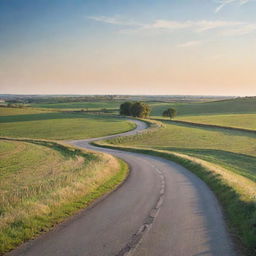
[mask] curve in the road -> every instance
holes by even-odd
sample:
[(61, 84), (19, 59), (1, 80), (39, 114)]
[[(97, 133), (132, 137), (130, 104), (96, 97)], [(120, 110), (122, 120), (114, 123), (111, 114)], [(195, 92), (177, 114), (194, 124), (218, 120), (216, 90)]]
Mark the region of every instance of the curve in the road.
[[(179, 165), (161, 158), (147, 155), (97, 147), (88, 144), (96, 139), (89, 139), (70, 142), (74, 145), (85, 148), (112, 154), (126, 161), (131, 166), (131, 174), (124, 184), (117, 190), (95, 206), (81, 212), (69, 220), (60, 225), (54, 230), (33, 241), (27, 243), (11, 253), (10, 255), (43, 256), (111, 256), (131, 255), (140, 256), (230, 256), (235, 255), (229, 234), (226, 229), (221, 210), (217, 200), (206, 184), (193, 174)], [(146, 128), (146, 123), (134, 119), (137, 126), (135, 130), (119, 135), (107, 136), (99, 139), (130, 135), (140, 132)]]

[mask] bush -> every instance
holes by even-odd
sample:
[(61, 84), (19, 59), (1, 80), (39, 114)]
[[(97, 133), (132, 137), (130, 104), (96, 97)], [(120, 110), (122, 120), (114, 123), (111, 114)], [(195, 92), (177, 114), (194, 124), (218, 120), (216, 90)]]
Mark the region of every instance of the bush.
[(148, 104), (141, 102), (134, 102), (136, 103), (129, 102), (125, 102), (120, 105), (120, 115), (132, 116), (135, 117), (144, 118), (148, 117), (151, 111), (150, 107)]
[(132, 116), (131, 115), (131, 108), (133, 104), (132, 102), (125, 102), (121, 104), (120, 107), (120, 115)]

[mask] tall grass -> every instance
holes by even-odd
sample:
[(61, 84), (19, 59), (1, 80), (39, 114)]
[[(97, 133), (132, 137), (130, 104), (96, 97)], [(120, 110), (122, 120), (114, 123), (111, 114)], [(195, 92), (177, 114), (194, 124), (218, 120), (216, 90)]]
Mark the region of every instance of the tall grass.
[(12, 141), (0, 141), (1, 148), (0, 153), (1, 164), (0, 167), (0, 206), (0, 254), (9, 250), (15, 247), (26, 240), (34, 237), (41, 232), (47, 230), (60, 221), (82, 208), (84, 208), (97, 198), (113, 189), (126, 177), (128, 169), (124, 163), (108, 155), (91, 153), (55, 142), (39, 141)]

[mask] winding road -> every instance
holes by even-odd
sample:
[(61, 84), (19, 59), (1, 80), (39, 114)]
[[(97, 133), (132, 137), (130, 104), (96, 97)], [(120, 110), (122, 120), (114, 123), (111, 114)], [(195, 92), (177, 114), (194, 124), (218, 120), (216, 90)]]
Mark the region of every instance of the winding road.
[[(192, 173), (179, 165), (161, 158), (147, 155), (95, 147), (88, 143), (102, 138), (95, 139), (72, 141), (71, 144), (88, 149), (109, 153), (125, 160), (130, 166), (131, 172), (126, 182), (115, 191), (88, 209), (82, 211), (67, 221), (59, 225), (52, 231), (40, 237), (25, 244), (7, 255), (32, 256), (120, 256), (124, 255), (145, 256), (229, 256), (236, 255), (229, 235), (226, 229), (221, 210), (217, 200), (205, 183)], [(135, 120), (137, 126), (135, 130), (122, 134), (104, 137), (108, 138), (131, 135), (140, 132), (146, 128), (146, 123)]]

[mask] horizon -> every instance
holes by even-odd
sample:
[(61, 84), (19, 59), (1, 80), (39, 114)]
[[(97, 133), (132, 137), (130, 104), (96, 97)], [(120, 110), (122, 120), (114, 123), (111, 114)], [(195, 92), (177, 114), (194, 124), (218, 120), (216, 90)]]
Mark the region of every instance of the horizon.
[(202, 97), (230, 97), (228, 98), (237, 97), (256, 97), (256, 96), (252, 96), (244, 95), (246, 96), (234, 95), (208, 95), (186, 94), (46, 94), (48, 93), (43, 94), (37, 93), (39, 94), (32, 94), (14, 93), (1, 93), (0, 96), (10, 95), (13, 96), (139, 96), (152, 97), (152, 96), (156, 97), (160, 96), (161, 97)]

